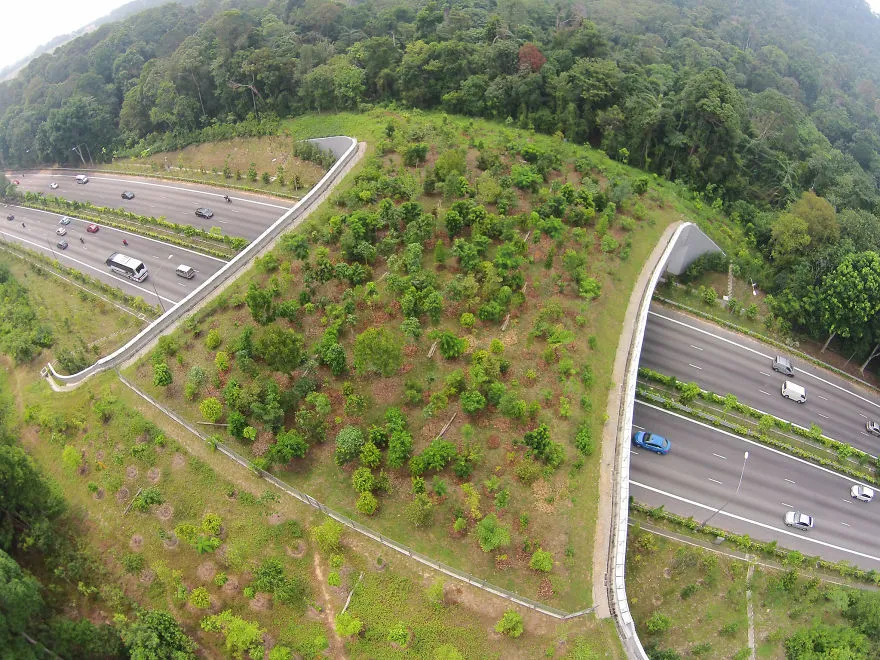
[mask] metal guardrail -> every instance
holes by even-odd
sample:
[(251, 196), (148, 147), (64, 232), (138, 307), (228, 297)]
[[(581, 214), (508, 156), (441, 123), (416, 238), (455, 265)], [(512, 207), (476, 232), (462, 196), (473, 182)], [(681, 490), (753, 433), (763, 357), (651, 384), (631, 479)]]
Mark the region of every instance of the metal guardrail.
[(268, 247), (282, 232), (295, 225), (305, 217), (305, 211), (318, 201), (333, 185), (357, 152), (358, 144), (354, 138), (339, 136), (336, 140), (349, 140), (350, 145), (320, 181), (303, 198), (287, 211), (241, 252), (195, 290), (120, 348), (81, 371), (71, 375), (58, 374), (51, 363), (47, 363), (51, 378), (69, 386), (76, 386), (95, 374), (120, 366), (144, 349), (162, 334), (171, 330), (172, 326), (195, 306), (240, 272), (255, 256)]
[(610, 600), (612, 611), (624, 649), (629, 657), (644, 660), (648, 659), (637, 633), (626, 595), (625, 572), (629, 493), (629, 482), (630, 454), (629, 449), (639, 361), (650, 304), (654, 290), (676, 244), (683, 231), (694, 223), (684, 223), (677, 227), (653, 271), (648, 285), (643, 293), (627, 358), (627, 366), (622, 386), (623, 390), (617, 433), (617, 443), (614, 470), (615, 483), (612, 492), (612, 519), (610, 544), (612, 549), (609, 560), (612, 579), (609, 584)]
[[(285, 493), (311, 506), (349, 528), (399, 553), (456, 579), (469, 584), (519, 605), (560, 620), (569, 620), (592, 612), (596, 608), (592, 607), (571, 613), (546, 605), (497, 586), (487, 581), (433, 559), (405, 545), (387, 537), (375, 530), (365, 526), (334, 510), (307, 494), (279, 479), (270, 473), (255, 467), (251, 462), (221, 442), (216, 442), (216, 449), (241, 466), (247, 469)], [(203, 441), (208, 440), (200, 431), (178, 415), (141, 390), (117, 371), (117, 375), (122, 382), (139, 396)]]

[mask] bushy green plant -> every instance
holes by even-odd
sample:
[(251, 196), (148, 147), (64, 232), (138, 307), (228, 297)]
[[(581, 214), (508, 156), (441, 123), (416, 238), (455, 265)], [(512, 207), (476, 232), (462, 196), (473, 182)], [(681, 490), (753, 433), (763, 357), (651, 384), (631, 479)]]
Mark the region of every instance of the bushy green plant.
[(553, 561), (551, 553), (538, 548), (533, 554), (528, 565), (534, 570), (545, 572), (550, 572), (553, 567)]
[(496, 624), (495, 631), (506, 635), (513, 638), (518, 638), (524, 632), (522, 616), (515, 610), (509, 609), (504, 612), (502, 617)]
[(328, 518), (325, 522), (311, 530), (311, 536), (322, 552), (329, 554), (337, 552), (340, 547), (340, 541), (343, 529), (342, 524), (332, 519)]
[(198, 609), (208, 609), (211, 605), (209, 591), (204, 587), (200, 586), (195, 589), (190, 593), (188, 601), (194, 607)]

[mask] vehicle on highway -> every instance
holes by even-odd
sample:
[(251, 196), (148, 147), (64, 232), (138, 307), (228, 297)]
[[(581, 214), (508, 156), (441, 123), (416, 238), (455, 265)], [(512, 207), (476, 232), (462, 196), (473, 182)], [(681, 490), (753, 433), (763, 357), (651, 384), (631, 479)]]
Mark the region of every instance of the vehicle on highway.
[(17, 179), (15, 179), (11, 182), (15, 185), (20, 185), (20, 181)]
[(800, 404), (804, 404), (807, 398), (805, 388), (790, 381), (784, 381), (781, 390), (782, 396)]
[(68, 244), (67, 240), (62, 239), (57, 242), (56, 245), (59, 249), (63, 250), (68, 248)]
[(67, 225), (71, 224), (71, 218), (64, 216), (59, 220), (59, 224), (62, 225)]
[(176, 275), (188, 279), (192, 279), (195, 275), (195, 269), (190, 266), (184, 264), (180, 264), (176, 269)]
[(77, 184), (87, 184), (89, 180), (89, 178), (85, 175), (80, 174), (75, 177), (75, 180)]
[(633, 436), (633, 443), (647, 450), (660, 454), (667, 454), (671, 447), (671, 442), (664, 437), (644, 431), (638, 431)]
[(212, 210), (208, 208), (199, 207), (195, 211), (195, 215), (202, 218), (207, 219), (212, 218), (214, 214)]
[(121, 194), (121, 198), (127, 200), (129, 200), (134, 199), (135, 195), (134, 193), (129, 191), (126, 191)]
[(866, 422), (866, 429), (868, 433), (876, 436), (880, 437), (880, 424), (876, 421), (870, 420)]
[(59, 236), (63, 236), (67, 234), (67, 230), (66, 228), (62, 226), (63, 227), (58, 227), (56, 230), (56, 234)]
[(50, 188), (53, 189), (53, 190), (58, 188), (58, 184), (57, 182), (54, 182), (50, 183)]
[(97, 233), (99, 229), (99, 226), (95, 224), (89, 224), (87, 228), (87, 232), (92, 233)]
[(108, 267), (113, 271), (137, 282), (140, 282), (146, 279), (149, 273), (144, 263), (136, 259), (120, 253), (113, 253), (105, 262)]
[(785, 514), (784, 520), (786, 525), (802, 531), (806, 531), (814, 527), (814, 522), (813, 517), (803, 513), (795, 511), (790, 511)]
[(781, 373), (792, 378), (794, 375), (794, 368), (790, 360), (782, 356), (777, 355), (773, 360), (772, 365), (773, 370)]
[(14, 221), (15, 217), (14, 215), (10, 214), (9, 216), (8, 214), (6, 219), (9, 221)]
[(874, 494), (874, 490), (868, 486), (860, 485), (853, 485), (851, 488), (851, 498), (866, 502), (870, 502), (873, 498)]

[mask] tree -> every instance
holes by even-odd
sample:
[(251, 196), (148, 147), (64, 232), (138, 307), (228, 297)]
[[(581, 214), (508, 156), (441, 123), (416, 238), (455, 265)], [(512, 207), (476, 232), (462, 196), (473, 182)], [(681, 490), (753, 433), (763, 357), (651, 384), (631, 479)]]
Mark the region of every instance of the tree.
[(308, 450), (308, 445), (302, 435), (295, 430), (289, 429), (278, 434), (275, 444), (269, 448), (269, 457), (272, 462), (284, 465), (288, 463), (294, 458), (304, 458)]
[(329, 518), (324, 522), (311, 530), (311, 536), (322, 552), (329, 555), (339, 550), (340, 546), (340, 541), (343, 530), (343, 526), (335, 520)]
[[(20, 447), (0, 443), (0, 473), (4, 486), (0, 490), (0, 550), (9, 551), (19, 545), (21, 536), (26, 535), (28, 545), (41, 549), (54, 539), (55, 532), (51, 523), (64, 511), (65, 503), (61, 496), (48, 486), (32, 460)], [(75, 450), (79, 460), (82, 460), (81, 452)]]
[(378, 499), (370, 492), (362, 492), (359, 497), (356, 504), (356, 509), (365, 515), (372, 515), (378, 510)]
[(849, 660), (859, 660), (871, 657), (871, 645), (869, 639), (863, 634), (848, 626), (830, 626), (821, 622), (810, 627), (799, 630), (785, 641), (786, 659), (791, 660), (817, 660), (821, 658), (845, 658)]
[(251, 312), (254, 321), (261, 325), (267, 325), (275, 320), (276, 314), (272, 294), (270, 291), (261, 288), (252, 282), (245, 297), (245, 301)]
[(771, 256), (778, 263), (780, 267), (784, 267), (802, 255), (811, 242), (808, 223), (804, 219), (789, 213), (782, 213), (772, 225)]
[(513, 638), (518, 638), (524, 632), (522, 616), (515, 610), (509, 609), (504, 612), (502, 617), (496, 624), (495, 631), (501, 633)]
[(0, 646), (8, 657), (34, 657), (29, 646), (22, 635), (28, 628), (30, 623), (36, 617), (43, 607), (39, 583), (31, 576), (24, 574), (17, 562), (4, 551), (0, 549)]
[(286, 330), (277, 325), (272, 325), (262, 331), (254, 344), (255, 355), (264, 360), (269, 367), (278, 372), (287, 373), (294, 370), (301, 364), (304, 354), (304, 344), (303, 337), (294, 331)]
[(823, 351), (835, 334), (852, 339), (859, 339), (863, 337), (871, 321), (880, 309), (880, 257), (874, 252), (863, 252), (847, 255), (836, 269), (824, 279), (821, 294), (822, 322), (830, 335)]
[(407, 505), (406, 512), (407, 517), (414, 526), (419, 527), (424, 527), (428, 526), (433, 522), (434, 508), (434, 504), (425, 493), (417, 493), (411, 502)]
[(806, 222), (813, 249), (838, 241), (840, 230), (837, 220), (835, 209), (827, 200), (817, 196), (812, 190), (803, 193), (800, 198), (790, 209), (790, 213)]
[(255, 624), (233, 614), (231, 610), (226, 610), (217, 615), (205, 617), (201, 623), (202, 629), (208, 632), (220, 632), (225, 638), (225, 644), (226, 650), (235, 657), (242, 657), (246, 652), (252, 658), (262, 658), (264, 653), (263, 636), (266, 631)]
[(467, 340), (458, 337), (454, 334), (447, 331), (442, 331), (438, 339), (438, 348), (445, 359), (454, 359), (462, 355), (467, 349)]
[(173, 379), (172, 374), (166, 362), (159, 362), (154, 364), (154, 372), (153, 385), (159, 387), (167, 387), (172, 383)]
[(359, 455), (366, 441), (363, 432), (358, 428), (349, 424), (339, 431), (336, 438), (335, 462), (339, 465), (343, 465), (359, 457)]
[(509, 545), (511, 540), (510, 533), (508, 528), (500, 524), (495, 514), (489, 514), (480, 521), (475, 527), (475, 532), (481, 548), (484, 552), (490, 552), (500, 547), (505, 547)]
[(133, 660), (150, 660), (157, 659), (182, 660), (195, 657), (196, 645), (183, 631), (173, 616), (166, 611), (156, 610), (139, 614), (135, 621), (122, 630), (122, 638)]
[(356, 339), (353, 347), (355, 369), (361, 374), (369, 372), (375, 372), (387, 377), (392, 375), (402, 366), (402, 339), (395, 333), (384, 327), (379, 328), (370, 328), (359, 334)]

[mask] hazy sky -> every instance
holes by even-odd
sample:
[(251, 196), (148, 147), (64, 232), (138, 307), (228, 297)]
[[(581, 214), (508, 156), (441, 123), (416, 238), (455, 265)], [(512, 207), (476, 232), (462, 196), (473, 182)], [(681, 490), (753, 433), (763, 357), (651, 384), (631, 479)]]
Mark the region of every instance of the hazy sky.
[(3, 31), (0, 35), (0, 68), (13, 63), (33, 52), (36, 48), (57, 36), (72, 32), (107, 14), (115, 8), (126, 4), (126, 0), (4, 0), (2, 14)]

